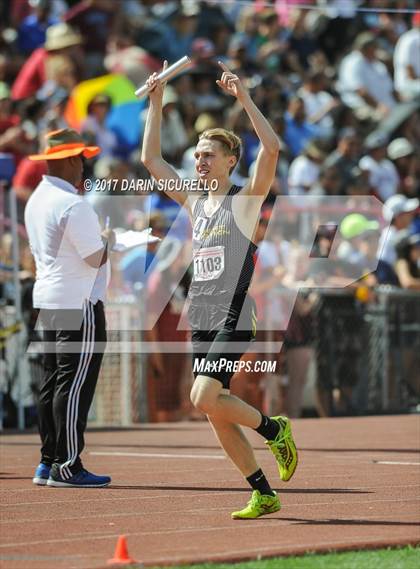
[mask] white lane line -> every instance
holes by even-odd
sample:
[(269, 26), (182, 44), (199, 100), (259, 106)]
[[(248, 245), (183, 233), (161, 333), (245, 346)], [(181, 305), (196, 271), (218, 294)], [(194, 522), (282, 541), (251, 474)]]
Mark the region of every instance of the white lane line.
[[(26, 507), (29, 505), (60, 504), (73, 503), (74, 499), (68, 500), (53, 500), (31, 501), (17, 502), (6, 504), (1, 504), (2, 508)], [(397, 488), (402, 488), (419, 487), (419, 483), (414, 484), (388, 485), (362, 486), (349, 488), (349, 490), (354, 490), (361, 491), (366, 490), (386, 488), (390, 490)], [(106, 498), (101, 496), (100, 502), (116, 502), (133, 501), (133, 496), (121, 497), (119, 496)], [(163, 485), (159, 488), (155, 486), (150, 486), (144, 485), (140, 490), (150, 492), (159, 492), (167, 489), (169, 482)], [(137, 499), (141, 501), (151, 499), (173, 498), (173, 494), (163, 496), (157, 493), (151, 496), (139, 496)], [(221, 494), (221, 491), (227, 494), (226, 490), (224, 490), (225, 486), (220, 486), (221, 490), (215, 490), (192, 495), (194, 497)], [(91, 498), (78, 498), (78, 502), (98, 502), (98, 496)], [(115, 486), (110, 486), (105, 490), (99, 491), (109, 493), (120, 489), (117, 483)], [(236, 482), (229, 480), (220, 480), (217, 484), (229, 484), (234, 486)], [(190, 494), (177, 494), (175, 498), (183, 498), (191, 496)], [(306, 490), (310, 490), (313, 488), (309, 487), (300, 490), (303, 495)], [(325, 493), (326, 488), (319, 490), (319, 494)], [(178, 487), (176, 491), (182, 490), (182, 487)], [(70, 492), (72, 489), (65, 489), (66, 492)], [(203, 481), (203, 487), (207, 485)], [(130, 484), (124, 484), (124, 486), (130, 486)], [(30, 492), (34, 493), (32, 487)], [(197, 485), (197, 490), (201, 487)], [(296, 488), (293, 492), (297, 493)], [(75, 487), (73, 490), (78, 491)], [(231, 493), (235, 493), (234, 489)], [(27, 490), (20, 490), (22, 492)]]
[(392, 461), (381, 461), (376, 460), (372, 461), (376, 464), (389, 465), (401, 465), (416, 466), (420, 466), (420, 462), (412, 462)]
[[(340, 455), (337, 452), (337, 455), (331, 456), (332, 453), (326, 453), (319, 458), (327, 459), (329, 468), (338, 467), (342, 467), (341, 463), (355, 460), (355, 456), (344, 455)], [(319, 464), (325, 464), (325, 461), (320, 461), (313, 458), (311, 459), (305, 458), (305, 463), (312, 468), (316, 468)], [(358, 464), (372, 464), (372, 462), (378, 462), (374, 459), (372, 459), (367, 456), (357, 460)], [(380, 454), (372, 452), (371, 454)], [(399, 464), (397, 461), (395, 464)]]
[[(138, 509), (132, 512), (108, 513), (103, 513), (87, 516), (83, 516), (83, 519), (91, 519), (136, 517), (140, 514)], [(196, 509), (182, 509), (182, 515), (197, 515), (195, 516), (207, 515), (207, 512), (222, 512), (231, 510), (231, 506), (225, 506), (221, 507), (216, 507), (208, 508), (204, 511), (200, 511)], [(377, 519), (381, 521), (395, 518), (395, 514), (387, 516), (375, 514), (368, 516), (347, 518), (343, 519), (343, 526), (348, 519), (352, 522), (362, 521), (370, 519)], [(24, 519), (20, 518), (15, 520), (8, 520), (0, 523), (9, 525), (27, 523), (27, 524), (34, 523), (38, 524), (47, 521), (47, 519)], [(141, 517), (150, 516), (148, 517), (165, 515), (167, 510), (162, 511), (141, 512)], [(55, 520), (62, 522), (80, 520), (80, 514), (79, 516), (63, 517), (56, 516)], [(415, 511), (403, 514), (398, 514), (398, 518), (412, 518), (418, 513), (418, 506), (415, 504)], [(295, 524), (294, 520), (289, 521), (284, 517), (284, 525), (290, 525)], [(166, 530), (158, 530), (153, 533), (159, 533), (162, 531), (172, 531), (170, 529)], [(97, 533), (92, 535), (98, 535)], [(315, 518), (313, 521), (316, 522)]]
[[(412, 505), (412, 502), (420, 501), (420, 498), (409, 498), (405, 499), (389, 499), (371, 500), (363, 502), (359, 501), (355, 502), (334, 502), (334, 506), (338, 505), (369, 504), (392, 502), (406, 503)], [(99, 519), (113, 517), (118, 518), (131, 517), (135, 517), (139, 515), (139, 509), (132, 512), (110, 513), (105, 513), (89, 516), (84, 516), (84, 519)], [(330, 512), (331, 502), (319, 502), (317, 503), (304, 503), (300, 504), (296, 503), (287, 504), (288, 510), (295, 508), (304, 508), (320, 506), (328, 506)], [(157, 530), (143, 532), (142, 535), (149, 535), (186, 532), (191, 531), (187, 528), (181, 529), (173, 529)], [(57, 539), (32, 542), (24, 542), (20, 545), (35, 545), (39, 543), (49, 543), (74, 541), (74, 538)], [(146, 512), (142, 511), (141, 517), (150, 517), (165, 513), (160, 511)], [(18, 519), (11, 523), (19, 523), (25, 522), (30, 523), (42, 523), (46, 520), (33, 519), (35, 520), (24, 520)], [(223, 511), (230, 510), (232, 506), (222, 506), (224, 507), (209, 508), (205, 511)], [(14, 546), (18, 546), (20, 543), (4, 544), (0, 544), (0, 549), (2, 549)], [(57, 519), (63, 522), (70, 520), (80, 520), (80, 516)], [(199, 516), (200, 512), (196, 510), (183, 510), (183, 513), (189, 514), (194, 512)], [(367, 516), (374, 518), (378, 517), (381, 519), (385, 517), (377, 513), (372, 516)], [(221, 528), (218, 526), (215, 528), (207, 527), (208, 531), (214, 531)], [(417, 511), (413, 513), (401, 514), (403, 516), (414, 516)], [(206, 528), (200, 529), (194, 528), (198, 531), (205, 531)], [(190, 498), (190, 496), (181, 496), (184, 498)], [(322, 517), (327, 519), (328, 514)], [(198, 494), (191, 497), (198, 497)], [(84, 539), (83, 535), (80, 539)], [(260, 527), (260, 522), (257, 526)], [(156, 499), (156, 496), (152, 498)]]
[[(124, 534), (128, 537), (133, 536), (142, 536), (142, 538), (149, 535), (180, 534), (197, 533), (218, 532), (222, 530), (239, 532), (237, 531), (241, 529), (249, 529), (251, 524), (233, 524), (228, 526), (206, 527), (191, 526), (178, 529), (154, 530), (150, 531), (130, 532), (129, 531)], [(36, 545), (42, 545), (58, 543), (80, 542), (86, 539), (83, 535), (80, 537), (75, 537), (48, 539), (38, 540), (23, 542), (18, 542), (7, 544), (0, 544), (0, 548), (4, 549), (12, 547), (24, 547)], [(258, 529), (273, 527), (273, 521), (279, 520), (266, 518), (266, 523), (258, 522), (258, 525), (254, 524), (251, 527)], [(107, 539), (113, 537), (118, 537), (121, 535), (113, 533), (111, 534), (104, 534), (100, 536), (91, 536), (90, 539), (95, 540)], [(330, 541), (319, 543), (312, 543), (311, 546), (334, 543), (343, 543), (343, 540)], [(276, 544), (275, 548), (281, 550), (289, 548), (290, 544), (282, 546)], [(359, 539), (363, 539), (363, 543), (371, 540), (365, 540), (362, 533)], [(280, 525), (288, 525), (285, 517), (286, 522)], [(381, 534), (380, 539), (386, 540)], [(244, 552), (243, 548), (241, 551)]]
[(92, 451), (88, 454), (99, 456), (124, 456), (129, 457), (152, 458), (163, 458), (196, 459), (209, 459), (224, 460), (226, 457), (222, 455), (210, 455), (188, 454), (180, 454), (158, 453), (140, 453), (118, 452), (103, 452), (105, 451), (97, 452)]

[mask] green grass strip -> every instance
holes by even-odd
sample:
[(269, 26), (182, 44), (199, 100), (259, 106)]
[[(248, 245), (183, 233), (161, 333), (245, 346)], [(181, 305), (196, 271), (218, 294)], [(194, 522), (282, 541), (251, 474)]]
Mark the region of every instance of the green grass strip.
[[(302, 556), (288, 557), (280, 557), (258, 561), (256, 560), (238, 563), (210, 563), (167, 567), (167, 569), (337, 569), (420, 569), (420, 547), (413, 547), (409, 546), (403, 548), (360, 551), (323, 554), (307, 554)], [(165, 569), (160, 567), (155, 569)]]

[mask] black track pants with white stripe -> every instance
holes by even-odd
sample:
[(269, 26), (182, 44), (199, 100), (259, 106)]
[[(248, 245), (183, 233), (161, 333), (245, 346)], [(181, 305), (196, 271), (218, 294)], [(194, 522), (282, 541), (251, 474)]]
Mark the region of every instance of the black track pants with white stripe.
[(95, 305), (88, 300), (81, 310), (41, 310), (40, 315), (44, 330), (44, 339), (48, 353), (44, 353), (44, 375), (39, 397), (39, 428), (42, 442), (41, 459), (45, 464), (59, 463), (62, 477), (67, 479), (82, 468), (80, 455), (84, 447), (84, 437), (89, 409), (93, 399), (106, 342), (106, 328), (103, 302), (98, 301)]

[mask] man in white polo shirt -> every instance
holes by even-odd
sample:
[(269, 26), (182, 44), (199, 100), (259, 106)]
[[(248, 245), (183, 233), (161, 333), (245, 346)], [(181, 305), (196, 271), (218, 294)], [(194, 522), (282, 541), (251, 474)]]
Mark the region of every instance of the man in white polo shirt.
[(352, 51), (344, 57), (340, 64), (339, 71), (339, 79), (337, 87), (344, 104), (352, 108), (358, 117), (375, 121), (381, 121), (396, 105), (393, 89), (393, 81), (384, 63), (379, 60), (376, 54), (377, 49), (376, 36), (369, 32), (363, 32), (356, 37)]
[(80, 457), (84, 444), (84, 433), (89, 409), (93, 398), (106, 341), (106, 330), (103, 302), (105, 298), (108, 249), (116, 241), (112, 231), (101, 232), (98, 217), (88, 202), (79, 195), (77, 188), (82, 180), (83, 170), (83, 158), (90, 158), (101, 152), (99, 147), (86, 146), (81, 136), (74, 130), (63, 129), (47, 134), (47, 148), (43, 154), (30, 156), (30, 160), (47, 160), (48, 171), (29, 199), (25, 211), (25, 223), (36, 264), (36, 279), (33, 295), (34, 307), (39, 309), (44, 331), (45, 352), (44, 361), (44, 373), (39, 402), (39, 426), (42, 444), (41, 461), (35, 472), (34, 484), (63, 487), (97, 487), (109, 485), (111, 479), (107, 476), (97, 476), (84, 469)]
[(413, 14), (412, 21), (412, 28), (401, 35), (395, 47), (394, 54), (394, 76), (395, 88), (403, 100), (411, 100), (420, 96), (420, 9)]

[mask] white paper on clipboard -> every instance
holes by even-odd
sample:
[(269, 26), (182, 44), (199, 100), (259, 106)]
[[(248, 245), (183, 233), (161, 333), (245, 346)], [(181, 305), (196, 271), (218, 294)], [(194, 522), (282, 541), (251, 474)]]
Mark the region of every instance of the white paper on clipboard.
[(156, 242), (161, 240), (160, 238), (151, 234), (152, 228), (148, 228), (142, 231), (135, 231), (131, 230), (118, 233), (116, 233), (116, 241), (113, 247), (113, 251), (121, 252), (125, 251), (134, 247), (143, 246), (147, 246), (147, 244)]

